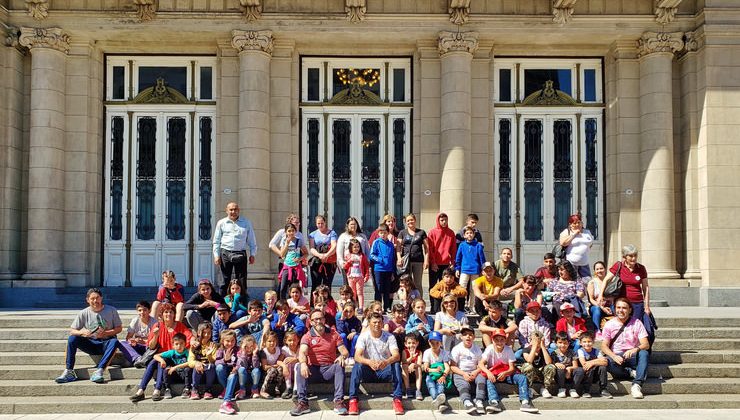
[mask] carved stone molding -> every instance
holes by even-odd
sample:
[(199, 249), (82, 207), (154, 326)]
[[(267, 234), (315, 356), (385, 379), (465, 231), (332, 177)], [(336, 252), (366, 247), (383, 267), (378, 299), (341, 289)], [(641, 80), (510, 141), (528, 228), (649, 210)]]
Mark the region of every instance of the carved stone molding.
[(26, 49), (20, 45), (19, 40), (20, 33), (20, 29), (16, 27), (11, 26), (6, 28), (5, 38), (4, 41), (4, 45), (8, 47), (15, 48), (20, 51), (24, 51)]
[(460, 25), (464, 24), (468, 21), (470, 14), (470, 6), (471, 0), (449, 0), (448, 12), (450, 16), (450, 20), (453, 24)]
[(692, 31), (693, 32), (686, 32), (684, 36), (684, 52), (695, 52), (700, 49), (703, 45), (703, 37), (700, 37), (697, 33)]
[(70, 40), (68, 35), (60, 28), (32, 28), (22, 27), (19, 39), (19, 44), (30, 49), (39, 48), (49, 48), (57, 50), (67, 54), (69, 51), (69, 44)]
[(553, 22), (560, 24), (564, 24), (570, 21), (576, 4), (577, 0), (552, 0), (552, 6)]
[(345, 0), (345, 9), (347, 16), (348, 20), (353, 23), (358, 23), (365, 19), (367, 10), (366, 5), (366, 0)]
[(679, 6), (682, 0), (655, 0), (655, 16), (656, 16), (655, 20), (659, 23), (664, 24), (672, 22), (675, 18)]
[(28, 12), (27, 13), (36, 20), (45, 20), (48, 16), (49, 0), (24, 0), (26, 4)]
[(255, 21), (261, 18), (263, 7), (261, 0), (239, 0), (240, 4), (240, 8), (245, 18), (248, 22)]
[(638, 41), (638, 57), (640, 57), (654, 53), (666, 52), (675, 53), (684, 49), (684, 32), (672, 32), (668, 33), (664, 32), (645, 32)]
[(134, 5), (136, 8), (138, 16), (141, 21), (148, 21), (152, 20), (156, 17), (156, 13), (157, 7), (156, 0), (133, 0)]
[(273, 51), (273, 40), (272, 31), (268, 30), (257, 31), (239, 30), (232, 30), (232, 45), (238, 52), (249, 51), (261, 51), (271, 55)]
[(441, 56), (451, 52), (457, 52), (459, 51), (473, 54), (478, 47), (478, 32), (462, 32), (440, 31), (438, 35), (438, 50)]

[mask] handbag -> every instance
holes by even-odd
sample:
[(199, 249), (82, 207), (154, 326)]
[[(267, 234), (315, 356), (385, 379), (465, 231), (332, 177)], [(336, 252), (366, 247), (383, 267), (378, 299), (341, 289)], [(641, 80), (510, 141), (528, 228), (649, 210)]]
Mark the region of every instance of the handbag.
[(155, 349), (147, 348), (145, 352), (138, 358), (134, 361), (133, 365), (137, 368), (144, 368), (153, 360), (153, 356), (159, 352)]
[(623, 283), (620, 275), (622, 266), (622, 262), (620, 261), (617, 268), (616, 273), (612, 279), (607, 285), (602, 292), (602, 296), (606, 298), (611, 298), (619, 296), (623, 287)]
[(396, 268), (396, 272), (397, 276), (400, 276), (409, 272), (410, 266), (409, 254), (407, 254), (401, 257), (401, 266), (397, 265)]
[(556, 258), (560, 260), (564, 260), (566, 257), (566, 248), (568, 247), (564, 247), (558, 243), (552, 248), (552, 254), (554, 254)]

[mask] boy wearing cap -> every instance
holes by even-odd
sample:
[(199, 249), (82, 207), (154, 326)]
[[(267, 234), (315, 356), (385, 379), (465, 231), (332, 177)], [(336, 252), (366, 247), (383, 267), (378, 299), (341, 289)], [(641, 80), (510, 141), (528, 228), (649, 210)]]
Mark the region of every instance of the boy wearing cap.
[(457, 282), (454, 269), (448, 268), (444, 270), (441, 281), (437, 282), (432, 288), (429, 293), (431, 300), (431, 313), (438, 313), (441, 309), (441, 301), (444, 296), (448, 294), (454, 294), (458, 299), (458, 307), (461, 308), (465, 306), (465, 299), (468, 294), (466, 289)]
[(213, 319), (212, 327), (212, 341), (216, 343), (220, 343), (220, 336), (223, 331), (229, 329), (229, 325), (237, 320), (235, 315), (232, 314), (229, 305), (222, 303), (217, 306), (216, 310), (216, 314)]
[(514, 354), (511, 348), (506, 344), (507, 334), (503, 329), (497, 329), (492, 334), (494, 343), (486, 348), (478, 365), (479, 368), (487, 378), (487, 386), (489, 402), (485, 412), (493, 414), (502, 411), (500, 400), (495, 384), (498, 382), (516, 385), (518, 389), (518, 393), (521, 404), (520, 411), (532, 413), (538, 413), (539, 411), (530, 401), (528, 384), (526, 376), (516, 372)]
[[(453, 382), (458, 391), (465, 410), (469, 414), (485, 414), (485, 409), (483, 402), (486, 395), (486, 381), (485, 377), (478, 375), (481, 371), (478, 365), (482, 357), (482, 350), (474, 343), (475, 333), (470, 327), (463, 327), (460, 332), (462, 341), (452, 349), (450, 356), (450, 364), (453, 375)], [(475, 402), (471, 401), (471, 385), (475, 385)]]
[(504, 330), (507, 334), (507, 344), (512, 345), (518, 327), (514, 321), (503, 315), (503, 304), (499, 301), (495, 299), (489, 299), (487, 302), (487, 310), (488, 314), (484, 316), (478, 325), (478, 328), (482, 334), (483, 342), (485, 348), (493, 344), (492, 333), (500, 329)]
[(540, 334), (545, 345), (549, 346), (551, 342), (551, 333), (552, 335), (551, 325), (541, 316), (542, 310), (540, 304), (536, 301), (531, 301), (526, 308), (527, 315), (520, 323), (518, 327), (519, 335), (519, 341), (522, 348), (530, 347), (533, 335), (538, 331)]
[(575, 306), (568, 302), (564, 302), (560, 307), (561, 318), (556, 322), (556, 333), (562, 332), (567, 334), (568, 339), (573, 342), (573, 350), (576, 351), (580, 348), (580, 341), (581, 335), (587, 330), (584, 319), (575, 316)]
[(429, 335), (430, 348), (424, 351), (422, 358), (423, 370), (427, 375), (425, 380), (428, 390), (433, 401), (433, 406), (441, 413), (448, 411), (450, 408), (446, 401), (445, 388), (451, 374), (451, 370), (449, 362), (451, 354), (442, 348), (442, 335), (437, 331), (432, 331)]
[(493, 264), (490, 262), (485, 262), (483, 266), (483, 275), (474, 280), (472, 286), (472, 295), (470, 301), (470, 306), (474, 306), (475, 310), (480, 316), (484, 316), (487, 311), (488, 305), (487, 301), (490, 299), (499, 299), (500, 293), (503, 287), (503, 280), (500, 278), (495, 276)]

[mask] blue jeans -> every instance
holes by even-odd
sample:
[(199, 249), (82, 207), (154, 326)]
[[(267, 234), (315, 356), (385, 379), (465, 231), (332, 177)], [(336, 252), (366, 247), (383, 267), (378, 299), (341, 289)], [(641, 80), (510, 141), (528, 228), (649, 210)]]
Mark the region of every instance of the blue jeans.
[(629, 377), (629, 376), (625, 368), (631, 368), (636, 370), (636, 377), (632, 382), (635, 384), (642, 385), (645, 380), (646, 380), (649, 362), (649, 352), (646, 350), (641, 350), (636, 354), (629, 358), (624, 358), (624, 362), (620, 365), (616, 364), (611, 358), (608, 358), (608, 371), (615, 376)]
[(395, 398), (402, 398), (402, 379), (400, 363), (395, 362), (381, 370), (375, 371), (368, 366), (360, 363), (356, 363), (352, 370), (350, 382), (349, 395), (350, 399), (357, 397), (357, 391), (361, 382), (376, 383), (392, 382), (394, 387), (392, 396)]
[(439, 383), (435, 380), (432, 379), (430, 375), (426, 375), (425, 380), (426, 385), (429, 393), (432, 399), (435, 399), (439, 395), (445, 393), (445, 383)]
[(590, 268), (588, 264), (584, 265), (574, 265), (574, 268), (576, 268), (579, 277), (584, 278), (584, 277), (588, 277), (590, 278), (592, 276)]
[(148, 364), (139, 385), (139, 389), (145, 390), (148, 384), (154, 376), (158, 371), (159, 363), (155, 360), (151, 360)]
[(391, 283), (393, 276), (393, 272), (384, 272), (374, 271), (375, 294), (374, 297), (376, 301), (382, 301), (384, 310), (386, 311), (390, 309), (392, 305), (391, 292)]
[(654, 338), (654, 333), (650, 319), (648, 314), (644, 310), (644, 301), (639, 303), (632, 303), (633, 312), (632, 317), (640, 320), (643, 324), (648, 334), (651, 344)]
[(352, 340), (347, 339), (347, 334), (342, 333), (340, 336), (342, 338), (343, 342), (349, 353), (350, 357), (354, 357), (355, 351), (355, 346), (359, 337), (360, 333), (356, 333)]
[(240, 389), (245, 390), (248, 383), (251, 383), (251, 391), (258, 391), (262, 374), (261, 368), (259, 367), (252, 368), (249, 376), (247, 373), (247, 369), (243, 367), (238, 367), (238, 374), (240, 386)]
[(237, 373), (231, 373), (232, 369), (230, 366), (221, 364), (222, 365), (216, 365), (216, 375), (219, 382), (224, 389), (224, 402), (230, 401), (233, 399), (239, 380)]
[(103, 355), (97, 367), (101, 369), (106, 368), (113, 357), (117, 348), (119, 347), (119, 341), (114, 337), (102, 340), (83, 337), (82, 336), (70, 335), (68, 339), (66, 357), (66, 369), (74, 369), (76, 353), (78, 349), (90, 355)]
[[(510, 384), (514, 384), (517, 386), (519, 399), (521, 401), (530, 399), (528, 391), (529, 391), (527, 379), (525, 375), (518, 373), (506, 377), (506, 378), (503, 382)], [(488, 401), (499, 401), (500, 398), (496, 388), (495, 383), (487, 379), (486, 383), (488, 394)]]
[(590, 314), (595, 327), (595, 332), (600, 332), (600, 327), (601, 321), (604, 316), (602, 309), (597, 305), (592, 305), (589, 309)]
[(178, 379), (184, 382), (186, 388), (190, 388), (191, 379), (192, 373), (190, 368), (180, 368), (171, 374), (168, 371), (171, 366), (164, 367), (158, 366), (157, 377), (155, 384), (155, 389), (169, 388), (171, 383), (173, 379)]
[(194, 369), (193, 368), (192, 379), (192, 384), (194, 388), (199, 388), (204, 376), (205, 378), (205, 391), (211, 392), (214, 383), (216, 379), (216, 370), (214, 364), (208, 364), (204, 366), (203, 374)]

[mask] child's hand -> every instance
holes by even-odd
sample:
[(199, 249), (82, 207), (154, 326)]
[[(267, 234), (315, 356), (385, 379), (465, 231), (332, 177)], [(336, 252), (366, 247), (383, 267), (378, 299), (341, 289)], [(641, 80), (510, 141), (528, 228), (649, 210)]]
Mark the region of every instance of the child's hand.
[(160, 363), (160, 365), (162, 368), (166, 368), (167, 364), (166, 365), (166, 361), (162, 360)]
[(458, 270), (455, 271), (455, 275), (458, 279), (460, 276), (460, 271)]
[(168, 374), (171, 375), (176, 372), (177, 368), (175, 367), (170, 367), (168, 370)]
[(556, 368), (563, 370), (561, 369), (566, 369), (566, 366), (562, 363), (558, 363), (560, 362), (556, 363), (555, 364)]
[(195, 366), (195, 370), (199, 373), (203, 373), (204, 371), (204, 366), (202, 362), (196, 362)]
[(496, 376), (497, 380), (502, 382), (505, 381), (505, 380), (508, 375), (504, 373), (501, 373)]
[(490, 372), (488, 372), (487, 371), (486, 376), (490, 382), (496, 382), (497, 380), (497, 379), (496, 375)]

